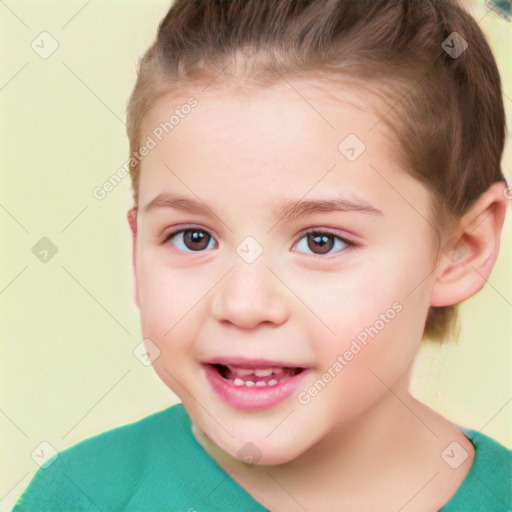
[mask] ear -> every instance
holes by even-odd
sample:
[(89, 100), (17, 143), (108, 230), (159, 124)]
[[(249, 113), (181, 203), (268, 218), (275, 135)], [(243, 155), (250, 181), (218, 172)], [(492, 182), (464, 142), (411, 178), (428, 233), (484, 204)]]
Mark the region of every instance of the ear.
[(507, 198), (507, 185), (501, 182), (492, 184), (487, 191), (480, 196), (467, 213), (462, 216), (457, 222), (440, 251), (435, 273), (436, 277), (431, 293), (431, 306), (437, 307), (455, 305), (476, 294), (486, 282), (492, 270), (498, 255), (500, 244), (500, 236), (509, 202)]
[(139, 309), (138, 291), (138, 287), (136, 269), (136, 251), (137, 229), (137, 207), (134, 207), (127, 211), (127, 218), (129, 225), (132, 237), (132, 264), (135, 282), (135, 286), (134, 299), (136, 305)]

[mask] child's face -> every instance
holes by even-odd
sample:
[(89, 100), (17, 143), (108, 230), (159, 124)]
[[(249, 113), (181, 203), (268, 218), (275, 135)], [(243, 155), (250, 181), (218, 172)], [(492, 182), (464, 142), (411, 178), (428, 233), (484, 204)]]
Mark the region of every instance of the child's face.
[[(152, 364), (163, 381), (179, 396), (197, 427), (226, 452), (241, 459), (248, 453), (264, 465), (291, 461), (340, 426), (356, 425), (364, 413), (373, 414), (393, 389), (406, 386), (408, 373), (422, 337), (433, 284), (432, 271), (437, 250), (436, 233), (426, 219), (430, 196), (425, 187), (399, 168), (390, 133), (353, 90), (321, 88), (295, 80), (294, 88), (284, 85), (245, 95), (193, 91), (160, 100), (144, 120), (142, 141), (163, 122), (193, 94), (199, 104), (142, 160), (136, 246), (136, 279), (143, 337), (151, 340), (161, 352)], [(346, 200), (345, 211), (305, 211), (304, 215), (278, 221), (276, 214), (285, 203), (333, 199)], [(165, 195), (179, 195), (199, 204), (203, 212), (165, 206)], [(254, 376), (254, 368), (285, 367), (306, 368), (291, 378), (289, 370), (275, 370), (272, 376)], [(227, 381), (209, 362), (231, 363), (235, 371)], [(353, 137), (339, 146), (349, 134), (355, 134), (367, 146), (363, 153)], [(170, 238), (171, 233), (184, 229), (192, 230)], [(245, 385), (251, 379), (265, 384)]]

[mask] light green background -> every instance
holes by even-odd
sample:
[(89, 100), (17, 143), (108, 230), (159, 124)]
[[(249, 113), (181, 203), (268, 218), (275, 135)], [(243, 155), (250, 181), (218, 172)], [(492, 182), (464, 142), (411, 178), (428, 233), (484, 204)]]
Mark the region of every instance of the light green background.
[[(85, 438), (174, 404), (177, 399), (159, 380), (151, 368), (142, 365), (131, 351), (141, 342), (137, 310), (134, 304), (129, 232), (124, 216), (132, 201), (127, 178), (101, 202), (93, 197), (92, 190), (106, 181), (129, 157), (124, 122), (126, 101), (134, 84), (136, 60), (153, 40), (158, 23), (170, 5), (168, 1), (5, 1), (0, 2), (1, 71), (0, 82), (2, 188), (0, 202), (0, 226), (2, 238), (0, 296), (2, 309), (1, 384), (1, 438), (0, 511), (10, 509), (38, 467), (30, 454), (44, 440), (59, 450)], [(457, 424), (480, 430), (511, 447), (511, 359), (511, 242), (509, 213), (500, 258), (486, 288), (462, 307), (462, 331), (459, 343), (442, 347), (424, 346), (418, 360), (413, 383), (414, 394)], [(512, 105), (510, 55), (510, 25), (475, 0), (468, 3), (490, 40), (500, 63), (509, 118)], [(60, 46), (54, 54), (44, 60), (30, 46), (43, 30), (49, 32)], [(38, 260), (31, 248), (43, 237), (49, 237), (59, 250), (47, 264)], [(510, 174), (510, 143), (503, 163)]]

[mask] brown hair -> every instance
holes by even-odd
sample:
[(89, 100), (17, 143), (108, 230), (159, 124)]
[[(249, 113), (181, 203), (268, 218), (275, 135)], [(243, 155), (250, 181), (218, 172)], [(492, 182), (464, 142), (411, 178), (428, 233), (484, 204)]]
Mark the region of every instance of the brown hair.
[[(127, 131), (132, 156), (139, 150), (142, 119), (163, 94), (190, 86), (212, 82), (253, 87), (265, 87), (284, 77), (307, 77), (341, 83), (351, 81), (381, 100), (386, 107), (381, 117), (396, 138), (398, 151), (397, 158), (404, 169), (427, 186), (432, 193), (432, 216), (436, 227), (445, 216), (457, 217), (465, 213), (471, 205), (493, 182), (504, 181), (500, 166), (505, 137), (505, 118), (500, 79), (495, 60), (482, 32), (473, 18), (455, 0), (175, 0), (159, 26), (156, 40), (139, 61), (136, 84), (127, 104)], [(429, 309), (424, 337), (441, 340), (449, 334), (456, 321), (456, 306)], [(129, 161), (135, 205), (138, 201), (140, 161), (132, 157)]]

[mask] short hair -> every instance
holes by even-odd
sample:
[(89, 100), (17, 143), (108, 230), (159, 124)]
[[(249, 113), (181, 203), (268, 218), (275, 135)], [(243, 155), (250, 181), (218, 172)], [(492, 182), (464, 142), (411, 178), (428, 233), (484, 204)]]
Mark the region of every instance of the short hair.
[[(354, 83), (385, 105), (382, 120), (396, 137), (398, 161), (403, 169), (426, 186), (432, 197), (430, 209), (436, 227), (448, 217), (456, 218), (464, 214), (479, 196), (493, 183), (505, 180), (500, 166), (505, 139), (505, 117), (500, 78), (495, 60), (483, 33), (471, 15), (455, 0), (175, 0), (159, 25), (156, 39), (138, 62), (136, 83), (127, 105), (127, 132), (132, 156), (140, 147), (142, 118), (164, 94), (189, 86), (208, 83), (220, 75), (220, 83), (264, 88), (285, 77), (299, 77), (331, 81), (335, 84)], [(423, 337), (441, 341), (451, 333), (457, 319), (455, 306), (429, 308)], [(129, 161), (135, 207), (138, 202), (140, 161), (132, 157)]]

